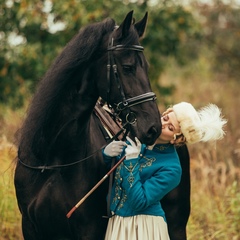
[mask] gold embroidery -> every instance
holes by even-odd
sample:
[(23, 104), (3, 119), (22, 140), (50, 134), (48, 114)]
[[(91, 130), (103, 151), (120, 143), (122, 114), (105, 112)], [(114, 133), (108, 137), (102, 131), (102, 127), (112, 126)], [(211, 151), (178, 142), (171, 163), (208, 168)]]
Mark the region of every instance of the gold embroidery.
[[(137, 165), (138, 165), (138, 162), (133, 166), (131, 161), (128, 167), (126, 165), (122, 164), (120, 164), (116, 170), (115, 177), (116, 186), (115, 184), (115, 195), (113, 199), (113, 203), (119, 201), (117, 208), (119, 211), (124, 205), (124, 204), (127, 200), (127, 196), (126, 191), (125, 189), (121, 189), (120, 184), (121, 178), (120, 171), (123, 165), (130, 173), (129, 176), (127, 179), (130, 185), (131, 188), (132, 186), (132, 185), (135, 179), (134, 180), (134, 176), (132, 173)], [(149, 158), (145, 156), (142, 157), (147, 160), (139, 166), (139, 171), (142, 171), (143, 169), (143, 168), (152, 166), (153, 162), (157, 161), (156, 160), (156, 158), (154, 157)]]
[(123, 165), (123, 163), (119, 165), (116, 170), (115, 177), (115, 186), (114, 193), (115, 191), (114, 197), (112, 201), (112, 203), (117, 203), (119, 200), (119, 204), (116, 205), (118, 206), (117, 208), (118, 210), (122, 208), (127, 199), (126, 191), (125, 190), (121, 188), (120, 183), (122, 180), (120, 173), (121, 169)]
[(146, 167), (150, 167), (152, 164), (152, 163), (156, 161), (156, 158), (155, 157), (149, 158), (145, 156), (142, 157), (147, 160), (146, 162), (142, 163), (141, 164), (139, 170), (139, 171), (143, 171), (141, 170)]
[(125, 190), (123, 190), (122, 195), (122, 197), (119, 204), (117, 210), (118, 208), (118, 210), (122, 208), (127, 199), (127, 195)]
[(138, 163), (138, 162), (133, 166), (131, 161), (129, 166), (128, 168), (125, 164), (124, 166), (130, 173), (127, 179), (130, 185), (130, 189), (131, 188), (135, 179), (133, 173), (132, 173), (137, 165)]
[(119, 164), (121, 165), (117, 167), (115, 175), (115, 186), (114, 193), (115, 191), (114, 197), (112, 201), (113, 203), (117, 202), (117, 201), (120, 197), (119, 193), (120, 191), (120, 186), (119, 181), (116, 180), (121, 179), (120, 171), (121, 167), (122, 164)]
[(154, 147), (160, 151), (163, 151), (167, 149), (172, 145), (170, 144), (169, 144), (165, 146), (163, 145), (156, 146)]

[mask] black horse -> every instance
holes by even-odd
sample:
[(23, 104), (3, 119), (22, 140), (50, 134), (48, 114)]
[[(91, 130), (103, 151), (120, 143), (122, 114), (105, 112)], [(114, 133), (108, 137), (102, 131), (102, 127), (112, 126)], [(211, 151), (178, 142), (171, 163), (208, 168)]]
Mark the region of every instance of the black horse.
[[(144, 143), (152, 145), (161, 132), (160, 116), (155, 99), (156, 94), (152, 93), (147, 73), (148, 66), (139, 42), (145, 30), (147, 19), (147, 13), (141, 21), (135, 23), (130, 12), (118, 27), (113, 19), (108, 19), (85, 27), (70, 41), (55, 61), (39, 84), (37, 91), (30, 106), (25, 122), (19, 132), (18, 160), (15, 173), (15, 184), (17, 200), (22, 216), (22, 232), (25, 240), (57, 240), (64, 239), (99, 240), (103, 239), (108, 219), (101, 217), (106, 215), (106, 208), (107, 182), (103, 183), (74, 213), (70, 219), (65, 216), (68, 212), (106, 173), (106, 167), (103, 162), (101, 154), (101, 149), (106, 143), (99, 120), (93, 112), (94, 107), (100, 95), (104, 99), (122, 121), (131, 136), (136, 136)], [(168, 202), (175, 206), (173, 201)]]

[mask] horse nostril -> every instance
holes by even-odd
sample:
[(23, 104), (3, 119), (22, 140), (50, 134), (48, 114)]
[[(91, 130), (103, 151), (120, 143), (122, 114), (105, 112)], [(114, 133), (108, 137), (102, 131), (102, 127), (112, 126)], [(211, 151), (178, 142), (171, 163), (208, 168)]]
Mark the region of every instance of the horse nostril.
[(144, 139), (144, 143), (147, 145), (151, 145), (154, 144), (154, 143), (158, 137), (161, 131), (161, 129), (156, 128), (158, 127), (152, 126), (148, 129), (147, 134)]
[(148, 131), (148, 134), (153, 136), (157, 133), (157, 129), (155, 127), (151, 127)]

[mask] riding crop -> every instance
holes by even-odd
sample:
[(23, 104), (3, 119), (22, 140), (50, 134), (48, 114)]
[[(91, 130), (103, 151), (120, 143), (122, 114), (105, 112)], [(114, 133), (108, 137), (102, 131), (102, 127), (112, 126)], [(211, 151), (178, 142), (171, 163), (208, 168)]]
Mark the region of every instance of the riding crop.
[(127, 156), (123, 156), (109, 171), (93, 188), (74, 206), (67, 214), (66, 217), (69, 218), (70, 218), (72, 214), (86, 199), (101, 185), (114, 170), (121, 164), (126, 157)]

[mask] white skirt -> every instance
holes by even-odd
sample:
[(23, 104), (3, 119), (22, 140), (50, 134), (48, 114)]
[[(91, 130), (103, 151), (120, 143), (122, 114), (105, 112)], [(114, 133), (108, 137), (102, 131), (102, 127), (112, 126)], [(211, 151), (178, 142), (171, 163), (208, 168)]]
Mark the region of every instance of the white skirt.
[(159, 216), (143, 215), (138, 215), (130, 217), (122, 217), (115, 215), (109, 219), (109, 220), (105, 237), (105, 240), (170, 240), (168, 233), (167, 225), (163, 218)]

